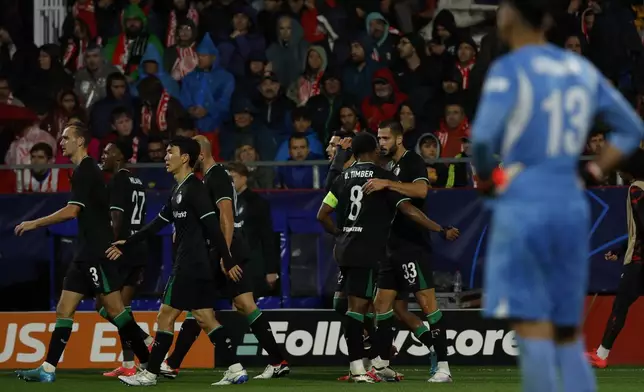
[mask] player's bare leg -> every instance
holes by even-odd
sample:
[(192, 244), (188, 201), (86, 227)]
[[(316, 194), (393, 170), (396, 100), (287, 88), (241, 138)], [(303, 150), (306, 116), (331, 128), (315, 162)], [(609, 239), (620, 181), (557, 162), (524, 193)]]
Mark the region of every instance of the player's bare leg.
[(193, 310), (192, 313), (197, 321), (202, 327), (207, 334), (210, 340), (220, 353), (219, 356), (224, 358), (226, 362), (231, 364), (225, 372), (222, 379), (218, 382), (211, 385), (221, 385), (242, 384), (248, 381), (248, 376), (246, 371), (239, 361), (237, 357), (230, 338), (226, 333), (223, 326), (216, 320), (214, 309), (200, 309), (198, 310)]
[(20, 370), (16, 372), (18, 377), (27, 381), (50, 382), (54, 382), (56, 378), (55, 373), (56, 367), (65, 349), (67, 343), (71, 335), (73, 324), (73, 318), (76, 310), (84, 295), (77, 293), (63, 290), (56, 308), (56, 324), (50, 340), (46, 358), (42, 365), (35, 369), (29, 370)]
[(431, 375), (429, 382), (443, 383), (452, 381), (451, 374), (448, 363), (446, 333), (442, 320), (442, 313), (438, 307), (434, 288), (419, 291), (415, 293), (416, 300), (424, 314), (430, 326), (428, 331), (424, 324), (414, 331), (417, 338), (429, 348), (432, 343), (436, 352), (437, 366), (436, 372)]
[(365, 315), (369, 309), (369, 300), (363, 298), (352, 296), (348, 296), (348, 309), (343, 322), (349, 355), (351, 377), (353, 381), (358, 382), (370, 383), (375, 382), (368, 376), (362, 360), (364, 349), (363, 341), (364, 321)]
[[(135, 357), (133, 350), (121, 339), (121, 343), (123, 354), (123, 361), (121, 366), (108, 372), (102, 374), (107, 377), (131, 376), (136, 374)], [(136, 291), (136, 286), (124, 286), (121, 290), (121, 295), (125, 309), (134, 318), (132, 314), (131, 305), (132, 300)], [(149, 350), (153, 342), (153, 338), (147, 333), (143, 329), (139, 329), (139, 333)], [(96, 301), (97, 312), (104, 318), (111, 322), (112, 322), (100, 301)]]
[(269, 354), (269, 363), (263, 372), (259, 375), (254, 377), (256, 379), (264, 379), (277, 378), (286, 376), (290, 373), (290, 369), (279, 347), (276, 342), (269, 323), (261, 311), (256, 305), (252, 291), (236, 296), (233, 300), (233, 304), (237, 312), (245, 316), (253, 334), (257, 337), (259, 344)]

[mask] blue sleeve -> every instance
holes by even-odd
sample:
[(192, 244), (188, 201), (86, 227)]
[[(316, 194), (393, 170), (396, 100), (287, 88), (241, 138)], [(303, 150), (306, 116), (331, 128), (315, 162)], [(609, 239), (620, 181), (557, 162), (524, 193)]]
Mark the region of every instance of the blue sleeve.
[(190, 74), (187, 74), (182, 81), (180, 92), (180, 96), (179, 99), (184, 108), (188, 109), (191, 107), (195, 106), (195, 105), (192, 99), (190, 81)]
[(609, 140), (612, 145), (626, 155), (630, 154), (638, 147), (641, 140), (644, 139), (644, 126), (641, 119), (638, 117), (630, 105), (619, 92), (615, 89), (600, 75), (599, 76), (597, 95), (597, 109), (602, 118), (612, 129)]
[(513, 111), (518, 93), (518, 81), (515, 72), (511, 70), (509, 66), (500, 60), (493, 64), (486, 77), (472, 132), (473, 146), (473, 161), (480, 179), (487, 180), (496, 166), (496, 160), (494, 156), (498, 151), (508, 119)]
[(215, 113), (207, 113), (214, 119), (216, 124), (220, 124), (225, 119), (229, 116), (230, 111), (231, 97), (234, 91), (235, 87), (235, 81), (233, 77), (230, 73), (226, 72), (222, 74), (222, 83), (223, 85), (220, 91), (220, 95), (218, 97), (214, 97), (215, 101)]
[(173, 97), (179, 99), (180, 97), (180, 90), (178, 82), (172, 78), (169, 74), (165, 74), (163, 82), (165, 87), (168, 93)]
[(279, 162), (283, 161), (287, 161), (289, 157), (289, 151), (288, 140), (282, 142), (279, 147), (274, 160)]

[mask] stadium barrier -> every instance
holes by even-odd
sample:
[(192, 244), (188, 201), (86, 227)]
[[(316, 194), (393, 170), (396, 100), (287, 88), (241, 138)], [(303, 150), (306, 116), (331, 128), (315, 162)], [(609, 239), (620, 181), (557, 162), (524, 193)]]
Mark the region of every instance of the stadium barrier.
[[(274, 310), (265, 312), (277, 341), (284, 349), (292, 366), (332, 366), (345, 365), (347, 348), (340, 327), (341, 317), (331, 310)], [(505, 321), (483, 319), (477, 310), (445, 310), (444, 317), (447, 332), (449, 361), (455, 365), (491, 366), (516, 364), (517, 348), (514, 333)], [(0, 313), (0, 369), (28, 368), (39, 365), (45, 358), (46, 348), (55, 324), (55, 312), (35, 312), (31, 313)], [(75, 315), (73, 333), (59, 367), (68, 369), (109, 368), (117, 366), (122, 356), (116, 328), (93, 312), (80, 312)], [(632, 305), (628, 321), (611, 352), (611, 365), (644, 365), (644, 352), (641, 347), (641, 330), (644, 323), (644, 298)], [(266, 360), (260, 353), (256, 338), (250, 333), (244, 318), (230, 311), (218, 312), (218, 317), (228, 330), (238, 334), (233, 337), (238, 343), (237, 352), (245, 366), (266, 366)], [(598, 345), (612, 306), (613, 297), (605, 296), (596, 298), (588, 297), (584, 331), (589, 349)], [(427, 367), (427, 350), (407, 329), (400, 329), (393, 342), (400, 352), (392, 364)], [(217, 362), (219, 367), (226, 365), (216, 360), (216, 354), (205, 334), (201, 334), (184, 362), (184, 368), (212, 368)], [(145, 331), (156, 331), (156, 312), (135, 312), (135, 317)], [(183, 315), (175, 324), (175, 331), (179, 331)]]

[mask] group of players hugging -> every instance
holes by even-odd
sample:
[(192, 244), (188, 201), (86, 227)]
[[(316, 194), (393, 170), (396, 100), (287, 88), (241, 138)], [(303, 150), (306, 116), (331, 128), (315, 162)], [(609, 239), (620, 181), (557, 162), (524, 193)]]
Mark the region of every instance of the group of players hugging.
[[(269, 364), (255, 379), (279, 378), (289, 374), (290, 368), (272, 333), (268, 320), (256, 306), (249, 280), (245, 278), (243, 269), (248, 253), (241, 222), (236, 222), (236, 192), (229, 172), (212, 158), (210, 142), (204, 137), (172, 139), (166, 151), (166, 170), (177, 180), (166, 203), (156, 217), (146, 224), (146, 197), (142, 182), (125, 167), (132, 154), (131, 146), (118, 142), (105, 146), (99, 166), (87, 153), (88, 129), (81, 121), (71, 120), (62, 133), (61, 150), (76, 166), (71, 179), (72, 193), (67, 205), (49, 216), (21, 223), (14, 228), (16, 235), (76, 218), (79, 230), (76, 253), (65, 275), (62, 292), (56, 310), (56, 322), (44, 363), (36, 369), (17, 371), (18, 377), (27, 381), (52, 382), (56, 380), (56, 367), (71, 335), (75, 310), (85, 296), (95, 296), (98, 313), (117, 327), (123, 349), (123, 366), (105, 374), (131, 386), (155, 386), (159, 377), (176, 378), (184, 358), (202, 329), (207, 334), (222, 361), (230, 365), (217, 385), (241, 384), (248, 381), (249, 376), (237, 357), (231, 336), (218, 321), (212, 306), (214, 298), (223, 294), (232, 301), (234, 308), (246, 318), (251, 329), (268, 355)], [(413, 330), (418, 339), (436, 351), (430, 382), (451, 382), (442, 316), (437, 307), (429, 261), (430, 244), (429, 231), (440, 233), (448, 240), (456, 240), (460, 231), (450, 227), (444, 228), (427, 218), (422, 211), (429, 181), (425, 164), (419, 155), (402, 147), (402, 128), (396, 120), (383, 123), (376, 137), (367, 133), (355, 135), (336, 134), (332, 141), (335, 156), (327, 183), (328, 192), (317, 216), (325, 229), (336, 237), (334, 256), (340, 267), (334, 306), (344, 317), (343, 325), (349, 351), (350, 375), (343, 378), (356, 382), (399, 381), (403, 377), (389, 366), (395, 329), (394, 314)], [(154, 339), (142, 330), (134, 320), (130, 305), (137, 287), (141, 282), (147, 258), (145, 239), (172, 223), (175, 251), (173, 270), (164, 290), (157, 319), (158, 328)], [(430, 326), (407, 310), (405, 296), (414, 292)], [(183, 311), (189, 311), (180, 331), (174, 351), (165, 359), (173, 342), (175, 321)], [(337, 213), (337, 224), (330, 217), (335, 209)], [(104, 172), (110, 175), (106, 185)], [(194, 175), (201, 171), (201, 180)]]

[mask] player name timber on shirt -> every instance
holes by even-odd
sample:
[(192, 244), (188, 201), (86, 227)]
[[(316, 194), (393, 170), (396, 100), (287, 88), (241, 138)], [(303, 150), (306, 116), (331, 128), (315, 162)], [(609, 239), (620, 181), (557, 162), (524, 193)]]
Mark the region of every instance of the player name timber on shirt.
[(345, 179), (360, 178), (369, 178), (369, 179), (374, 177), (374, 172), (371, 170), (362, 170), (358, 171), (346, 171), (344, 174)]
[(71, 179), (72, 194), (68, 204), (78, 205), (81, 209), (78, 218), (78, 247), (73, 261), (80, 262), (92, 262), (105, 258), (105, 252), (109, 247), (113, 239), (109, 209), (108, 199), (102, 172), (94, 160), (90, 156), (85, 156), (75, 169)]

